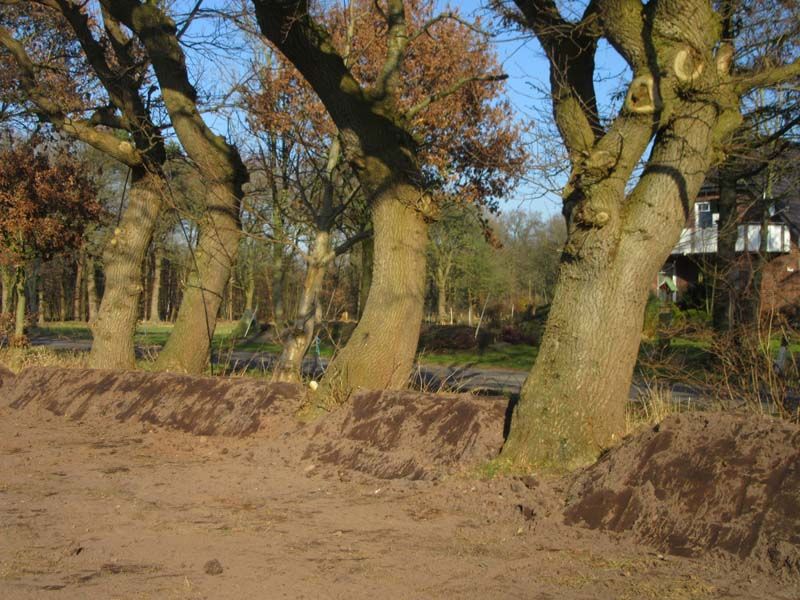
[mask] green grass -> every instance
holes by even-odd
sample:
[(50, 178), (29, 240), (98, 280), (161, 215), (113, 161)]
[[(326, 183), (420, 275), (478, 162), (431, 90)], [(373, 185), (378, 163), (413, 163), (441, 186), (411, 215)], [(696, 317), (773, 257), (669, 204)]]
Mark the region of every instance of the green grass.
[[(676, 337), (669, 340), (655, 341), (644, 341), (641, 345), (639, 370), (643, 375), (656, 377), (668, 374), (657, 364), (665, 359), (672, 369), (679, 368), (695, 375), (714, 367), (714, 358), (709, 351), (710, 341), (703, 338)], [(481, 351), (422, 352), (417, 356), (420, 364), (447, 366), (465, 366), (487, 369), (513, 369), (527, 371), (533, 366), (539, 348), (526, 345), (513, 345), (499, 343)], [(217, 326), (214, 337), (214, 348), (222, 353), (232, 350), (278, 354), (282, 348), (276, 343), (257, 343), (251, 342), (234, 343), (231, 335), (238, 322), (221, 321)], [(74, 322), (52, 322), (41, 328), (34, 328), (33, 336), (47, 336), (64, 339), (91, 340), (91, 333), (86, 323)], [(141, 323), (137, 326), (136, 343), (141, 346), (163, 346), (172, 330), (172, 323)], [(320, 351), (321, 356), (331, 358), (335, 349), (330, 343), (322, 343)], [(777, 353), (781, 340), (776, 336), (770, 343), (771, 352)], [(790, 343), (790, 350), (794, 353), (800, 353), (800, 342)], [(652, 357), (658, 357), (658, 360), (648, 360)], [(310, 355), (314, 352), (313, 346)]]
[(538, 351), (537, 347), (524, 345), (496, 344), (483, 351), (455, 351), (444, 353), (423, 353), (418, 356), (419, 363), (425, 364), (451, 366), (465, 366), (487, 368), (529, 370), (534, 362)]
[[(89, 326), (82, 322), (52, 322), (43, 327), (33, 328), (32, 335), (36, 337), (43, 336), (74, 340), (91, 340), (92, 336)], [(135, 338), (135, 344), (143, 346), (164, 345), (173, 327), (171, 323), (143, 323), (138, 323)], [(217, 324), (213, 340), (215, 347), (223, 346), (231, 342), (231, 333), (237, 323), (222, 321)]]

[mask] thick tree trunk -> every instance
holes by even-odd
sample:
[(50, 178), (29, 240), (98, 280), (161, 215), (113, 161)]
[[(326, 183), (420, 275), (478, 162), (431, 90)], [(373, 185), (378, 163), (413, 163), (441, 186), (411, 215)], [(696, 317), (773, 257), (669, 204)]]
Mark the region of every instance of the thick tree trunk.
[(92, 257), (87, 257), (86, 266), (87, 274), (86, 278), (87, 284), (88, 308), (88, 316), (90, 325), (92, 325), (97, 319), (99, 311), (99, 303), (97, 291), (96, 275), (97, 277), (95, 259)]
[(209, 363), (211, 344), (226, 285), (238, 251), (240, 234), (239, 213), (239, 194), (230, 187), (222, 184), (210, 184), (210, 193), (206, 200), (207, 204), (205, 214), (201, 222), (198, 246), (193, 255), (195, 263), (189, 274), (173, 331), (156, 362), (156, 369), (189, 373), (202, 373)]
[(153, 278), (150, 302), (150, 312), (149, 319), (154, 322), (161, 322), (160, 311), (160, 295), (162, 274), (163, 251), (160, 247), (156, 247), (154, 254)]
[(277, 362), (273, 375), (273, 381), (280, 382), (297, 382), (301, 381), (302, 362), (314, 337), (314, 332), (317, 325), (317, 310), (318, 298), (322, 285), (326, 268), (332, 257), (330, 233), (326, 231), (317, 231), (311, 256), (309, 258), (304, 284), (297, 312), (297, 316), (289, 332), (282, 336), (284, 339), (282, 352)]
[(156, 363), (158, 369), (192, 373), (201, 373), (208, 364), (211, 344), (223, 293), (238, 252), (240, 232), (239, 212), (243, 186), (247, 179), (247, 171), (236, 148), (206, 125), (197, 106), (198, 93), (190, 81), (183, 51), (172, 19), (155, 3), (104, 2), (106, 9), (136, 33), (144, 45), (161, 88), (162, 98), (176, 134), (188, 155), (198, 166), (206, 181), (205, 211), (200, 220), (198, 246), (193, 255), (194, 268), (189, 275), (175, 326)]
[(25, 268), (19, 265), (16, 269), (16, 282), (15, 286), (16, 298), (15, 327), (14, 335), (18, 338), (22, 338), (25, 333), (25, 329), (26, 309), (27, 305), (26, 298), (26, 290), (27, 278)]
[(77, 257), (76, 264), (75, 283), (73, 293), (73, 320), (78, 321), (83, 321), (82, 311), (83, 313), (83, 298), (82, 294), (83, 288), (83, 278), (84, 256), (83, 251), (80, 250)]
[(544, 336), (535, 364), (522, 389), (520, 399), (513, 413), (510, 431), (501, 456), (519, 468), (570, 469), (592, 461), (604, 450), (619, 441), (624, 432), (626, 404), (641, 337), (644, 309), (650, 284), (678, 239), (708, 168), (714, 112), (707, 107), (674, 118), (669, 134), (657, 139), (646, 169), (633, 192), (626, 197), (622, 186), (611, 178), (581, 191), (592, 201), (607, 206), (624, 206), (624, 210), (601, 227), (586, 227), (584, 223), (572, 220)]
[(374, 265), (370, 290), (363, 314), (348, 343), (329, 365), (324, 380), (327, 389), (342, 396), (333, 400), (341, 402), (353, 391), (359, 388), (400, 389), (407, 385), (416, 352), (424, 307), (426, 264), (427, 224), (422, 215), (412, 208), (421, 196), (420, 190), (410, 184), (397, 184), (387, 190), (374, 200), (372, 211), (374, 234)]
[(104, 252), (105, 290), (96, 321), (92, 327), (94, 339), (88, 365), (93, 368), (130, 369), (135, 368), (134, 337), (139, 311), (139, 302), (142, 290), (141, 281), (142, 266), (151, 240), (162, 201), (159, 178), (137, 170), (132, 173), (132, 183), (129, 195), (129, 203), (115, 232)]

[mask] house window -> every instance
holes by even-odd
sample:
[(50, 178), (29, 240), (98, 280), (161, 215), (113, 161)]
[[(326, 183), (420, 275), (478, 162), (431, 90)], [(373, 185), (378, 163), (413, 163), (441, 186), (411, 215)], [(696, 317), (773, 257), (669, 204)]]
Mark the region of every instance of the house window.
[(696, 227), (703, 229), (713, 227), (713, 215), (711, 211), (711, 206), (710, 202), (698, 202), (696, 205)]

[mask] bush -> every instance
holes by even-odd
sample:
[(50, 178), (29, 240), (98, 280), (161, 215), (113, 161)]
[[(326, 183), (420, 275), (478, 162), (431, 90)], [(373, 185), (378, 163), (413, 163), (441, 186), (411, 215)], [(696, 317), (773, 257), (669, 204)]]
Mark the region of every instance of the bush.
[(419, 344), (419, 349), (433, 352), (447, 350), (473, 350), (479, 348), (479, 340), (475, 338), (475, 332), (474, 328), (468, 326), (452, 325), (433, 325), (423, 327), (420, 337)]
[(533, 321), (526, 322), (513, 325), (508, 325), (502, 328), (499, 338), (503, 342), (514, 345), (524, 344), (529, 345), (538, 345), (540, 337), (540, 327)]

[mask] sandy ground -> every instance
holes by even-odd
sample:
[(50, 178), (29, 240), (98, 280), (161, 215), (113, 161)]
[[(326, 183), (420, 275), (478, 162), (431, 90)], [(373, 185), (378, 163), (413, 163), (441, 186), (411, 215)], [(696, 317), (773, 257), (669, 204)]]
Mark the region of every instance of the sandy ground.
[(691, 559), (663, 556), (624, 537), (562, 525), (559, 519), (547, 519), (548, 483), (508, 479), (488, 481), (460, 478), (437, 481), (388, 481), (317, 466), (301, 458), (305, 432), (288, 430), (268, 438), (204, 438), (132, 424), (91, 421), (76, 423), (32, 407), (22, 411), (0, 407), (0, 598), (528, 598), (546, 600), (581, 598), (747, 598), (800, 599), (800, 584), (720, 558)]

